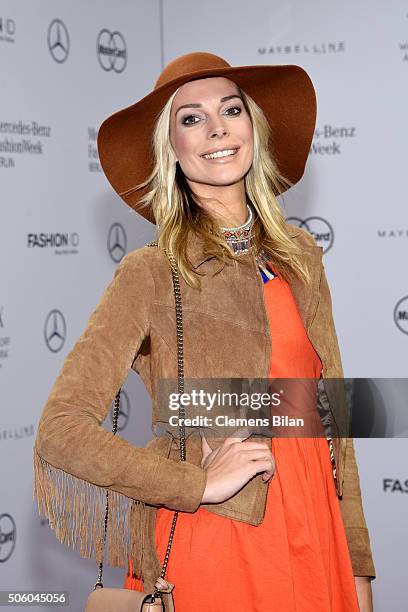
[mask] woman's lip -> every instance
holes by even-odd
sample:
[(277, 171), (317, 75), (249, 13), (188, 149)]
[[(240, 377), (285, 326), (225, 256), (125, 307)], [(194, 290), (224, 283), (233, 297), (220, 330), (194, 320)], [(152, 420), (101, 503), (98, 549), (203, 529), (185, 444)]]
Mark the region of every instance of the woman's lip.
[(213, 162), (220, 162), (230, 160), (236, 157), (240, 150), (241, 149), (236, 149), (234, 154), (232, 154), (225, 156), (208, 159), (202, 155), (203, 156), (199, 156), (206, 161)]

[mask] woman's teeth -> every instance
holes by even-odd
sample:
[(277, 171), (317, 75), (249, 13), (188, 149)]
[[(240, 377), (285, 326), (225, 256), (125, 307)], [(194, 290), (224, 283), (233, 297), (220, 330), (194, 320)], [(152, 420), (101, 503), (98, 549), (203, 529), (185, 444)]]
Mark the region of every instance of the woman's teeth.
[(232, 149), (228, 150), (224, 150), (216, 152), (211, 154), (204, 155), (202, 156), (206, 159), (214, 159), (224, 157), (231, 155), (234, 155), (237, 151), (239, 149)]

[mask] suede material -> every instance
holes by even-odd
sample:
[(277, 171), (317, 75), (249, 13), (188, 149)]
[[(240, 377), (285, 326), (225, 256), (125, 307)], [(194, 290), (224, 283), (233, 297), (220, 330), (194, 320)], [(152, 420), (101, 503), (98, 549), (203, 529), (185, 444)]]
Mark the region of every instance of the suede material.
[[(185, 512), (194, 512), (200, 505), (206, 483), (206, 472), (201, 467), (201, 443), (199, 437), (191, 434), (186, 441), (186, 462), (180, 462), (177, 438), (157, 435), (145, 448), (138, 448), (101, 427), (116, 394), (131, 368), (141, 376), (152, 399), (152, 426), (158, 423), (158, 380), (168, 378), (177, 379), (177, 353), (174, 293), (169, 262), (159, 248), (146, 246), (130, 253), (123, 258), (81, 336), (67, 356), (42, 413), (35, 442), (35, 452), (43, 461), (80, 479), (143, 503), (142, 513), (135, 514), (133, 526), (134, 550), (142, 550), (140, 564), (135, 563), (136, 572), (143, 577), (146, 589), (152, 588), (160, 572), (160, 565), (155, 548), (154, 535), (156, 508), (162, 506)], [(268, 377), (272, 347), (263, 293), (263, 283), (252, 254), (241, 256), (231, 263), (224, 264), (213, 257), (204, 257), (201, 240), (190, 234), (187, 243), (188, 256), (194, 268), (202, 274), (202, 291), (190, 288), (180, 275), (184, 336), (184, 378)], [(288, 226), (293, 240), (298, 242), (311, 263), (312, 279), (308, 287), (294, 277), (290, 283), (305, 329), (322, 362), (324, 388), (335, 424), (343, 412), (344, 399), (327, 378), (343, 376), (340, 354), (333, 320), (330, 293), (322, 261), (322, 250), (308, 233), (299, 228)], [(375, 576), (368, 531), (365, 521), (352, 439), (333, 436), (337, 490), (345, 526), (354, 574)], [(231, 499), (219, 504), (203, 504), (209, 511), (255, 525), (262, 523), (266, 505), (267, 488), (259, 473)], [(208, 438), (209, 445), (215, 449), (223, 439)]]

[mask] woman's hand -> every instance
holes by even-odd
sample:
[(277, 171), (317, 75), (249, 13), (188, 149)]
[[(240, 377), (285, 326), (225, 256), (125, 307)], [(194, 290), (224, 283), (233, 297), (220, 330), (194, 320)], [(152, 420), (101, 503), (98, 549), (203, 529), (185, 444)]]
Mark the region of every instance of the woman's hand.
[(207, 482), (201, 503), (219, 503), (231, 497), (245, 485), (255, 474), (263, 472), (262, 478), (266, 482), (271, 479), (275, 471), (275, 461), (268, 444), (264, 442), (258, 442), (254, 440), (246, 440), (241, 437), (232, 437), (226, 438), (221, 446), (213, 450), (208, 444), (203, 434), (202, 437), (202, 447), (203, 457), (200, 465), (207, 471)]

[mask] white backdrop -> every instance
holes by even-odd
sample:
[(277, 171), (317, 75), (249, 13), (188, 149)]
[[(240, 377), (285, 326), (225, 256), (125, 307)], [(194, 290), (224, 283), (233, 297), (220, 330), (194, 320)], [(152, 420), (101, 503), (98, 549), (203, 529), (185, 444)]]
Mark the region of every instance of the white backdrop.
[[(408, 236), (407, 212), (408, 4), (402, 0), (384, 1), (263, 0), (226, 2), (211, 0), (123, 0), (116, 2), (44, 0), (0, 0), (0, 164), (2, 228), (0, 246), (0, 398), (1, 402), (0, 451), (1, 488), (0, 509), (0, 589), (70, 590), (71, 610), (79, 610), (96, 578), (96, 565), (61, 545), (47, 525), (40, 521), (32, 495), (32, 447), (39, 415), (66, 355), (79, 336), (123, 254), (149, 242), (154, 227), (126, 207), (111, 189), (99, 167), (95, 140), (98, 127), (106, 116), (144, 96), (153, 86), (162, 68), (176, 56), (193, 51), (209, 51), (225, 57), (231, 64), (299, 64), (307, 70), (315, 85), (318, 99), (317, 126), (304, 178), (282, 200), (288, 217), (307, 228), (325, 249), (324, 261), (332, 293), (334, 312), (346, 377), (407, 378), (408, 289), (405, 265)], [(406, 439), (379, 440), (355, 439), (364, 503), (378, 578), (373, 583), (376, 611), (406, 610), (408, 465)], [(148, 394), (136, 373), (128, 376), (120, 434), (141, 447), (151, 438)], [(121, 585), (124, 571), (105, 567), (106, 584)], [(392, 411), (392, 395), (377, 382), (384, 409)], [(118, 51), (114, 62), (108, 51), (110, 44)]]

